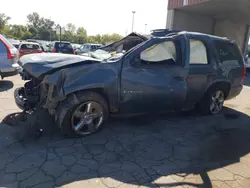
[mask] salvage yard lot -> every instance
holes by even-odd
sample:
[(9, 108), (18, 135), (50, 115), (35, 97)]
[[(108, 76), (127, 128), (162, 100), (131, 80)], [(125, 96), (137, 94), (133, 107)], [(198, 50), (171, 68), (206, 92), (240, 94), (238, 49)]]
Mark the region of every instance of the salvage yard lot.
[[(47, 118), (40, 116), (40, 121), (44, 128), (44, 133), (39, 139), (27, 138), (21, 141), (17, 140), (27, 131), (23, 124), (10, 126), (0, 123), (0, 187), (57, 187), (111, 187), (127, 188), (136, 187), (250, 187), (250, 96), (250, 77), (247, 77), (243, 92), (235, 99), (226, 102), (225, 108), (221, 114), (213, 116), (202, 117), (192, 112), (168, 115), (150, 116), (133, 119), (115, 119), (108, 122), (105, 128), (96, 134), (80, 139), (65, 139), (53, 128), (53, 123)], [(18, 75), (7, 80), (0, 81), (0, 121), (8, 114), (20, 111), (13, 102), (13, 90), (24, 83)]]

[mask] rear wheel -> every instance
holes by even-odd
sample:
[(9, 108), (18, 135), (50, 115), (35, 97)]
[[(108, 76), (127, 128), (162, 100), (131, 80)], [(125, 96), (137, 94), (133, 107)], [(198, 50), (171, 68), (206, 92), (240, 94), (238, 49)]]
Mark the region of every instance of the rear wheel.
[(222, 109), (224, 104), (225, 98), (225, 94), (221, 89), (217, 88), (211, 88), (205, 95), (202, 99), (197, 105), (197, 108), (199, 112), (203, 115), (214, 115), (219, 113)]
[(213, 94), (212, 99), (210, 105), (210, 110), (211, 114), (216, 114), (220, 112), (223, 107), (225, 98), (224, 97), (224, 93), (220, 90), (218, 90)]
[[(73, 104), (69, 102), (64, 103), (59, 105), (60, 108), (64, 108), (64, 110), (59, 110), (62, 112), (61, 113), (66, 110), (66, 113), (61, 122), (61, 125), (59, 125), (63, 134), (68, 137), (76, 137), (89, 135), (94, 133), (101, 129), (102, 126), (105, 119), (107, 118), (108, 114), (108, 106), (105, 100), (102, 96), (97, 93), (91, 92), (79, 92), (81, 93), (73, 94), (77, 99), (77, 103)], [(74, 98), (71, 96), (69, 96), (69, 98)], [(71, 99), (66, 100), (70, 101)], [(60, 113), (59, 116), (60, 118)]]

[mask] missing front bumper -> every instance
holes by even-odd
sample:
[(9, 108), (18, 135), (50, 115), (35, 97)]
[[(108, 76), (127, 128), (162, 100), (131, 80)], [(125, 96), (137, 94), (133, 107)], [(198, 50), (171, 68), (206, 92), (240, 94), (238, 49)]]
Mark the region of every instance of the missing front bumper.
[(15, 89), (14, 94), (15, 102), (18, 107), (23, 110), (27, 109), (28, 107), (27, 97), (26, 96), (24, 87), (19, 88)]
[(22, 87), (15, 89), (14, 93), (14, 97), (16, 105), (21, 109), (26, 111), (30, 111), (34, 110), (37, 106), (39, 102), (39, 97), (37, 96), (27, 95), (27, 93), (25, 87)]

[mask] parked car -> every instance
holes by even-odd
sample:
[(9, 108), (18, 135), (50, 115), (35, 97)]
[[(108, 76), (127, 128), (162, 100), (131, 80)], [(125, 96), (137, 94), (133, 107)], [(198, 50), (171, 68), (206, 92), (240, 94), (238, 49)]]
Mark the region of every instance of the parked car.
[(18, 50), (7, 40), (4, 36), (0, 35), (0, 75), (2, 79), (5, 77), (12, 76), (17, 74), (20, 67), (17, 63), (19, 58)]
[(83, 45), (77, 44), (72, 44), (72, 46), (74, 49), (75, 50), (81, 47)]
[[(88, 135), (100, 130), (105, 120), (111, 115), (133, 115), (171, 111), (176, 111), (196, 108), (204, 115), (219, 113), (222, 109), (225, 100), (233, 98), (240, 94), (246, 70), (244, 64), (242, 55), (236, 43), (230, 40), (210, 35), (188, 32), (181, 32), (159, 37), (152, 37), (127, 51), (124, 55), (117, 58), (100, 60), (88, 57), (62, 54), (41, 54), (26, 56), (19, 59), (23, 69), (21, 73), (23, 80), (29, 80), (24, 86), (15, 90), (15, 102), (22, 109), (31, 109), (46, 108), (54, 117), (63, 134), (70, 137)], [(128, 40), (123, 40), (128, 44)]]
[(100, 44), (93, 44), (88, 43), (84, 44), (80, 47), (75, 50), (75, 54), (81, 54), (89, 52), (94, 51), (102, 47), (102, 45)]
[(18, 40), (12, 39), (8, 39), (11, 44), (18, 49), (19, 45), (20, 45), (20, 41)]
[(50, 42), (36, 39), (26, 39), (27, 42), (31, 42), (38, 43), (40, 46), (43, 52), (48, 52), (49, 50), (49, 43)]
[(42, 53), (43, 51), (41, 47), (38, 43), (30, 42), (22, 42), (19, 46), (18, 51), (19, 49), (19, 57), (22, 57), (24, 55), (36, 53)]
[(61, 53), (72, 54), (76, 53), (74, 51), (74, 49), (71, 43), (67, 41), (54, 41), (51, 46), (52, 49), (50, 50), (55, 53)]

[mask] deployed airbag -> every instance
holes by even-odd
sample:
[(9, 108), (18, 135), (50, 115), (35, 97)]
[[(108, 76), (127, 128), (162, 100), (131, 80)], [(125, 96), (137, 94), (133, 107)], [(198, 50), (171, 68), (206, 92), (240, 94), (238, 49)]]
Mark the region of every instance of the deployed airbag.
[(140, 59), (146, 61), (153, 62), (157, 62), (172, 59), (175, 61), (176, 59), (176, 51), (175, 46), (173, 42), (167, 41), (168, 42), (159, 43), (161, 44), (154, 45), (147, 49), (143, 51), (140, 55)]

